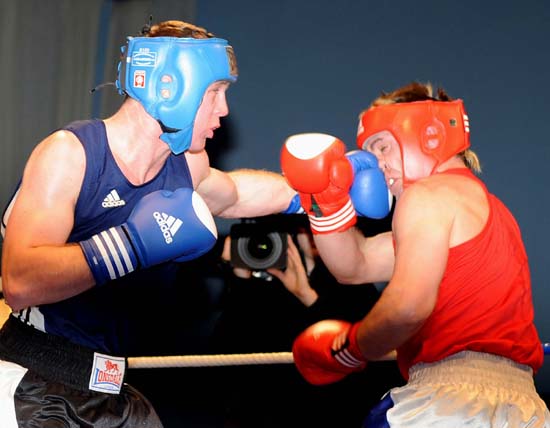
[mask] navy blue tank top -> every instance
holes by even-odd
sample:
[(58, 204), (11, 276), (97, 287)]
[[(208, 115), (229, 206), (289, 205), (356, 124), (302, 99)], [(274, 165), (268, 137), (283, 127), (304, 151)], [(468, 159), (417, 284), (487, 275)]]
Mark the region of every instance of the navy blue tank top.
[[(99, 287), (95, 287), (81, 294), (57, 303), (42, 305), (37, 308), (43, 317), (43, 328), (46, 332), (66, 337), (72, 341), (109, 354), (129, 356), (143, 354), (144, 343), (143, 330), (152, 319), (160, 321), (157, 316), (162, 307), (163, 299), (170, 299), (170, 288), (175, 286), (177, 264), (169, 262), (146, 269), (135, 271), (128, 275)], [(181, 187), (192, 187), (192, 180), (184, 154), (178, 155), (171, 154), (157, 176), (145, 184), (137, 186), (129, 182), (117, 165), (109, 147), (104, 123), (100, 120), (75, 121), (63, 128), (76, 134), (84, 147), (86, 158), (86, 170), (75, 210), (74, 223), (68, 242), (77, 242), (125, 221), (137, 202), (146, 194), (161, 189), (174, 190)]]

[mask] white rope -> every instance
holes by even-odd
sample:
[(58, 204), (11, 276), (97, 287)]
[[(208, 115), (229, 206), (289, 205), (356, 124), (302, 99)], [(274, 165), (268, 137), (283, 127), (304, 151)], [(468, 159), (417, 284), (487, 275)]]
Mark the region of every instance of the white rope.
[[(294, 363), (292, 352), (274, 352), (272, 353), (230, 354), (208, 355), (159, 356), (143, 357), (130, 357), (127, 359), (129, 368), (159, 368), (182, 367), (206, 367), (217, 366), (240, 365), (269, 364), (285, 364)], [(542, 343), (545, 355), (550, 355), (550, 343)], [(381, 360), (388, 360), (395, 359), (395, 351), (381, 358)]]
[(132, 357), (128, 357), (128, 368), (156, 368), (179, 367), (200, 367), (215, 366), (238, 365), (267, 364), (286, 364), (294, 362), (292, 352), (277, 352), (275, 353), (230, 354), (210, 355), (195, 355), (173, 356)]

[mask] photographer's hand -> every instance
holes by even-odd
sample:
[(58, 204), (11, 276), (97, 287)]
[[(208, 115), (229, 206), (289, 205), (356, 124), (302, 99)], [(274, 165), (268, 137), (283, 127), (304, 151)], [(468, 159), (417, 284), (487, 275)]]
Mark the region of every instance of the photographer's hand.
[(288, 239), (287, 262), (287, 267), (285, 271), (278, 269), (267, 269), (267, 272), (281, 281), (288, 291), (295, 295), (305, 306), (310, 307), (318, 298), (318, 294), (310, 285), (309, 280), (298, 249), (289, 235)]
[[(226, 263), (230, 264), (231, 258), (231, 238), (228, 234), (224, 241), (224, 245), (223, 250), (221, 256), (222, 261)], [(249, 279), (252, 275), (252, 271), (248, 269), (237, 267), (232, 267), (233, 274), (238, 278)]]

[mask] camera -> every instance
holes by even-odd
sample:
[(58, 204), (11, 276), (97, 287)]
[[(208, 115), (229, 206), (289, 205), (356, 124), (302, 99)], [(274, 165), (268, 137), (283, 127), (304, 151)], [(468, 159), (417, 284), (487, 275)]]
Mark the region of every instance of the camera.
[(254, 219), (247, 219), (247, 221), (232, 225), (230, 230), (231, 242), (231, 262), (233, 266), (249, 269), (253, 271), (263, 271), (269, 268), (285, 269), (287, 261), (287, 239), (288, 233), (270, 222), (255, 221)]

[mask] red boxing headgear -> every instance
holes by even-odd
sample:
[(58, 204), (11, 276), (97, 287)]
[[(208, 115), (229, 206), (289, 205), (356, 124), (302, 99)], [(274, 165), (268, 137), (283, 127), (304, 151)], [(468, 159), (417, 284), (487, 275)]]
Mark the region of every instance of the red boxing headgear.
[(391, 132), (399, 144), (401, 151), (403, 166), (403, 185), (405, 186), (421, 178), (431, 175), (439, 165), (470, 146), (469, 131), (469, 121), (461, 99), (451, 101), (436, 101), (432, 100), (390, 104), (373, 107), (363, 113), (360, 118), (357, 139), (357, 143), (360, 149), (364, 149), (363, 145), (368, 137), (385, 130)]

